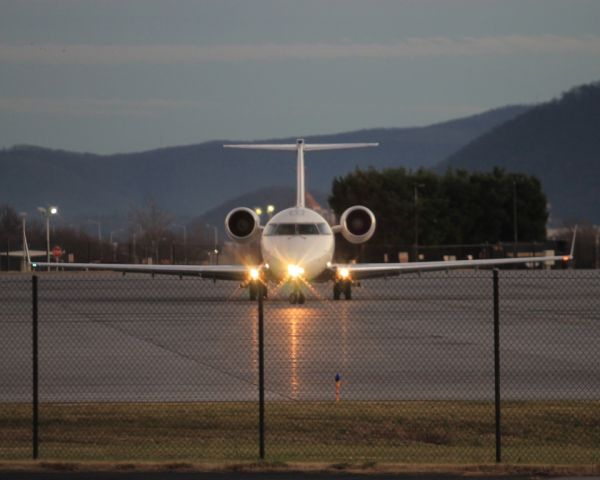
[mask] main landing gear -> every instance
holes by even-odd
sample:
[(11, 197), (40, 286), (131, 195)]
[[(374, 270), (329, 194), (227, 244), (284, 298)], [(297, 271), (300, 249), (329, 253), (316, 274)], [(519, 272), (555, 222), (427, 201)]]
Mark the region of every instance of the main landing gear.
[(294, 282), (293, 285), (293, 290), (291, 294), (289, 296), (289, 300), (290, 304), (304, 304), (306, 299), (303, 293), (299, 284), (299, 282)]
[(268, 297), (268, 293), (267, 286), (261, 281), (253, 281), (248, 284), (249, 296), (250, 301), (255, 301), (258, 299), (258, 295), (261, 294), (264, 300)]
[(340, 300), (342, 294), (346, 300), (351, 300), (352, 280), (335, 280), (333, 287), (333, 300)]

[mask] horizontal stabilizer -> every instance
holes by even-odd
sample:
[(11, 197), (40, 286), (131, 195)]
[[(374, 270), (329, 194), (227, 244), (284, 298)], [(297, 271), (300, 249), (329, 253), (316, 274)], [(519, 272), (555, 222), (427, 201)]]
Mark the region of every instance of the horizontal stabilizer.
[(246, 149), (257, 150), (286, 151), (297, 151), (297, 196), (296, 207), (305, 207), (305, 193), (304, 152), (309, 151), (317, 151), (375, 147), (379, 145), (378, 143), (347, 143), (325, 144), (305, 144), (304, 139), (298, 138), (295, 144), (230, 144), (222, 145), (226, 148)]
[[(335, 150), (342, 149), (360, 148), (371, 147), (375, 147), (379, 145), (378, 143), (341, 143), (339, 144), (303, 144), (303, 151), (310, 151)], [(296, 151), (298, 148), (298, 144), (234, 144), (232, 145), (222, 145), (226, 148), (248, 149), (261, 150), (290, 151)]]

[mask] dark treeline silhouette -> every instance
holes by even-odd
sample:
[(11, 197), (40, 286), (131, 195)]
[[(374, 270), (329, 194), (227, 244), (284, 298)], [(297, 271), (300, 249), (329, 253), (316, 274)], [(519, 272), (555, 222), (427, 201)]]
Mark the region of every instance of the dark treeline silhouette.
[(334, 180), (330, 204), (338, 216), (351, 205), (364, 205), (373, 211), (377, 219), (377, 229), (368, 246), (362, 247), (370, 252), (369, 257), (379, 260), (389, 245), (416, 245), (495, 244), (499, 242), (513, 242), (515, 238), (514, 212), (516, 208), (518, 242), (542, 242), (546, 240), (547, 202), (539, 181), (534, 177), (521, 174), (512, 174), (496, 168), (491, 173), (469, 173), (465, 171), (448, 171), (443, 176), (427, 170), (410, 171), (402, 169), (373, 170), (360, 170)]

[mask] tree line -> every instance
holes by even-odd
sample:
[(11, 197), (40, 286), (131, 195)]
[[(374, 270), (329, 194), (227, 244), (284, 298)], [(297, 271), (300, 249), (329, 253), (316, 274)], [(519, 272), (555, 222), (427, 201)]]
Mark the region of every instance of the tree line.
[(377, 219), (377, 228), (370, 245), (445, 245), (494, 243), (515, 241), (515, 233), (519, 242), (540, 242), (546, 240), (546, 225), (548, 218), (547, 200), (539, 180), (533, 176), (496, 169), (487, 173), (449, 170), (443, 176), (424, 169), (412, 171), (401, 168), (379, 170), (357, 170), (345, 176), (334, 179), (329, 203), (338, 216), (351, 205), (364, 205), (373, 211)]
[[(196, 263), (214, 260), (207, 252), (214, 248), (212, 232), (209, 240), (205, 225), (188, 225), (185, 237), (180, 225), (173, 224), (173, 215), (160, 208), (154, 201), (150, 201), (145, 205), (131, 210), (126, 228), (118, 230), (121, 241), (117, 242), (116, 236), (111, 244), (106, 233), (100, 238), (95, 234), (90, 234), (90, 229), (68, 224), (59, 217), (51, 216), (50, 250), (57, 244), (68, 254), (72, 254), (75, 261), (86, 262), (118, 262), (137, 263), (151, 258), (154, 263), (163, 262), (177, 263), (192, 262)], [(11, 204), (1, 204), (0, 209), (0, 269), (19, 269), (20, 257), (7, 257), (8, 252), (22, 249), (22, 217)], [(28, 244), (30, 249), (46, 251), (45, 220), (39, 215), (30, 215), (25, 217)], [(66, 255), (62, 260), (67, 261)]]

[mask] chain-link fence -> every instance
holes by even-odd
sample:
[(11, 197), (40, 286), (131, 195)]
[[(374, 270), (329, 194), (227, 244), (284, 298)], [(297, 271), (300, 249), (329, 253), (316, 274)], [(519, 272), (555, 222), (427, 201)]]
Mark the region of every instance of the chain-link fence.
[[(37, 352), (34, 348), (35, 329), (32, 276), (0, 276), (0, 459), (31, 458), (36, 443), (39, 459), (144, 460), (257, 460), (263, 446), (266, 459), (280, 461), (469, 463), (502, 461), (537, 463), (600, 462), (600, 271), (500, 271), (498, 277), (498, 309), (494, 308), (494, 279), (491, 271), (425, 273), (365, 281), (353, 288), (353, 300), (332, 301), (331, 284), (305, 285), (306, 304), (289, 305), (287, 285), (272, 287), (265, 302), (249, 302), (247, 291), (230, 282), (160, 276), (77, 273), (37, 274)], [(499, 363), (495, 363), (495, 313), (499, 319)], [(264, 359), (264, 384), (260, 377), (261, 351)], [(264, 393), (262, 424), (260, 402), (261, 385)]]

